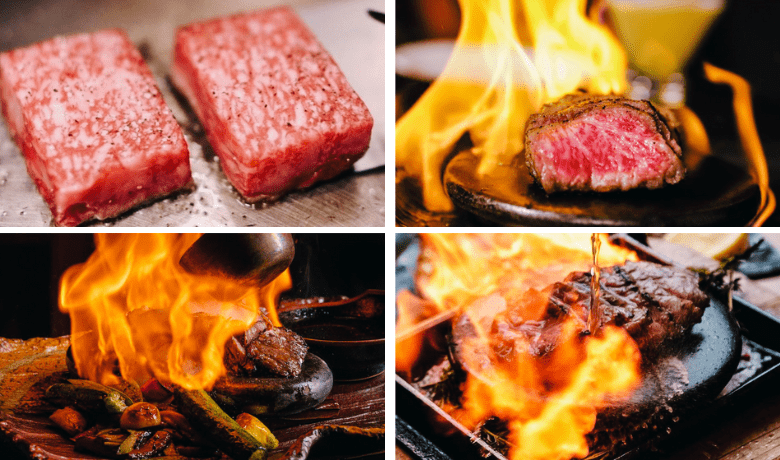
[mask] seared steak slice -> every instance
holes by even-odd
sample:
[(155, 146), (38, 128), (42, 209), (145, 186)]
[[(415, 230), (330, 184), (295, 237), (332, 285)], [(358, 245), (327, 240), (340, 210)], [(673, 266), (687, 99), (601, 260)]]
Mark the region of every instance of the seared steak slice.
[(231, 338), (226, 344), (223, 361), (229, 373), (238, 376), (256, 376), (265, 375), (269, 373), (285, 377), (296, 377), (301, 371), (301, 367), (308, 350), (307, 345), (303, 338), (292, 331), (282, 327), (274, 327), (268, 318), (259, 313), (257, 321), (246, 331)]
[[(601, 269), (599, 307), (599, 327), (612, 325), (624, 328), (634, 339), (641, 351), (653, 353), (663, 342), (682, 336), (701, 320), (703, 312), (709, 301), (707, 295), (699, 289), (697, 276), (692, 272), (648, 262), (630, 262)], [(591, 274), (587, 272), (573, 272), (562, 282), (557, 282), (543, 292), (529, 291), (519, 299), (511, 300), (508, 309), (494, 319), (492, 333), (496, 339), (494, 350), (500, 358), (510, 360), (518, 346), (518, 339), (530, 346), (530, 352), (541, 357), (556, 347), (563, 324), (568, 317), (574, 317), (582, 334), (587, 333), (588, 316), (591, 306)], [(542, 316), (529, 317), (528, 305), (542, 305)]]
[(530, 117), (525, 130), (525, 158), (531, 174), (547, 193), (559, 191), (591, 191), (604, 192), (642, 187), (652, 189), (679, 182), (686, 172), (681, 159), (682, 153), (675, 127), (677, 123), (671, 113), (662, 114), (648, 101), (638, 101), (616, 96), (589, 96), (578, 94), (567, 96), (543, 107), (542, 111)]
[(281, 327), (276, 327), (267, 330), (246, 347), (248, 357), (259, 367), (263, 367), (280, 376), (289, 377), (297, 376), (301, 371), (302, 364), (307, 351), (307, 346), (303, 338), (288, 329)]

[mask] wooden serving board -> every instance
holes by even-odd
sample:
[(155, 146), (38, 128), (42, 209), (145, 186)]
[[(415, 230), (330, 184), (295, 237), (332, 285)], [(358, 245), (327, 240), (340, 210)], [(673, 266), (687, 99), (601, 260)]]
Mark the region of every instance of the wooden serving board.
[[(89, 460), (101, 458), (74, 450), (74, 443), (47, 418), (54, 408), (42, 400), (43, 391), (52, 383), (66, 374), (65, 353), (69, 345), (69, 337), (49, 338), (37, 338), (26, 340), (0, 338), (0, 450), (3, 458), (32, 458), (42, 460)], [(321, 425), (346, 425), (367, 428), (383, 428), (385, 419), (384, 388), (384, 373), (370, 379), (358, 382), (336, 383), (329, 397), (319, 408), (284, 419), (270, 419), (263, 420), (280, 440), (280, 447), (269, 455), (271, 460), (285, 458), (285, 453), (297, 438), (308, 433), (314, 428)], [(380, 458), (384, 455), (378, 451), (364, 455)], [(341, 458), (330, 449), (327, 455), (331, 458)], [(16, 456), (8, 451), (7, 445), (17, 451)], [(316, 449), (308, 459), (329, 457), (315, 457)]]

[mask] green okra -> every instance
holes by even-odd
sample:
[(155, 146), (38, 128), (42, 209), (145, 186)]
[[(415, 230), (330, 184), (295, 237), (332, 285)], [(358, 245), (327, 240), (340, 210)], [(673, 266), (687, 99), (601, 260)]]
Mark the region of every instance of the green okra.
[(84, 410), (97, 413), (120, 414), (134, 402), (122, 392), (88, 380), (69, 379), (67, 383), (58, 383), (51, 386), (46, 390), (46, 398), (56, 404), (64, 406), (73, 405)]
[(203, 432), (208, 433), (215, 446), (237, 460), (265, 460), (267, 456), (267, 451), (271, 449), (270, 445), (265, 445), (242, 428), (235, 420), (225, 413), (204, 390), (188, 390), (177, 388), (174, 391), (179, 411), (188, 418), (192, 424)]

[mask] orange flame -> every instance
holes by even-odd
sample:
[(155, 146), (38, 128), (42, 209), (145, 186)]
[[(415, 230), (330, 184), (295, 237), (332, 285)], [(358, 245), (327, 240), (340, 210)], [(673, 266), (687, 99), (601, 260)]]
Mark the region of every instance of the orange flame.
[(528, 117), (543, 105), (581, 88), (595, 94), (622, 93), (626, 87), (625, 75), (627, 64), (625, 53), (615, 38), (605, 27), (590, 20), (585, 14), (587, 0), (461, 0), (462, 22), (454, 50), (443, 73), (413, 107), (398, 121), (396, 129), (396, 164), (399, 172), (418, 179), (422, 185), (424, 206), (431, 211), (451, 211), (454, 207), (446, 195), (441, 179), (443, 163), (460, 137), (468, 132), (475, 146), (474, 151), (482, 158), (477, 173), (484, 176), (500, 164), (508, 162), (522, 150), (524, 126)]
[(705, 76), (713, 83), (724, 83), (730, 85), (733, 91), (733, 104), (737, 127), (741, 143), (748, 162), (750, 172), (759, 186), (761, 201), (756, 215), (748, 225), (758, 227), (762, 225), (774, 211), (776, 206), (776, 199), (770, 187), (767, 161), (760, 141), (753, 114), (751, 92), (750, 86), (746, 80), (738, 75), (720, 68), (708, 63), (704, 63)]
[[(409, 333), (437, 318), (451, 318), (457, 311), (467, 315), (477, 334), (464, 340), (461, 353), (462, 364), (469, 370), (460, 407), (453, 415), (468, 427), (493, 415), (506, 421), (510, 429), (510, 457), (515, 460), (568, 459), (588, 455), (587, 433), (593, 430), (599, 409), (629, 395), (639, 380), (640, 354), (634, 340), (622, 329), (608, 325), (595, 336), (581, 336), (582, 325), (573, 318), (564, 321), (555, 348), (541, 359), (521, 339), (515, 342), (513, 359), (507, 361), (494, 358), (490, 329), (497, 314), (511, 305), (517, 308), (524, 321), (544, 319), (548, 296), (538, 291), (564, 278), (572, 271), (586, 271), (590, 269), (592, 255), (590, 234), (421, 234), (416, 289), (426, 300), (419, 299), (407, 292), (399, 293), (396, 356), (397, 369), (401, 374), (409, 375), (422, 343), (421, 335)], [(634, 252), (610, 243), (605, 235), (599, 235), (602, 242), (599, 260), (602, 267), (639, 259)], [(486, 355), (492, 366), (485, 366)]]
[(250, 287), (222, 278), (187, 273), (177, 262), (200, 235), (196, 234), (95, 234), (96, 250), (86, 262), (69, 268), (62, 277), (60, 289), (60, 309), (70, 314), (72, 351), (78, 372), (83, 377), (106, 384), (116, 383), (118, 379), (114, 372), (117, 365), (123, 379), (143, 382), (152, 377), (190, 389), (209, 388), (225, 371), (223, 363), (224, 344), (228, 338), (245, 330), (253, 323), (260, 309), (273, 310), (280, 293), (292, 286), (288, 270), (263, 288)]
[[(531, 288), (541, 289), (554, 282), (561, 280), (573, 270), (589, 270), (592, 257), (590, 234), (446, 234), (420, 234), (421, 254), (416, 287), (422, 296), (431, 300), (443, 310), (470, 304), (475, 299), (485, 297), (496, 291), (507, 293), (511, 291), (523, 292)], [(636, 254), (629, 250), (610, 244), (606, 236), (601, 234), (602, 246), (599, 260), (605, 265), (620, 263), (628, 259), (636, 260)]]
[(468, 376), (463, 398), (463, 408), (458, 415), (464, 423), (473, 424), (493, 415), (509, 422), (510, 434), (508, 441), (512, 444), (509, 457), (514, 460), (566, 460), (588, 456), (589, 449), (585, 435), (594, 429), (598, 410), (613, 401), (629, 396), (639, 379), (640, 353), (635, 343), (623, 329), (608, 325), (597, 337), (578, 338), (573, 323), (569, 322), (562, 342), (549, 358), (542, 360), (527, 354), (519, 354), (511, 365), (493, 370), (489, 379)]

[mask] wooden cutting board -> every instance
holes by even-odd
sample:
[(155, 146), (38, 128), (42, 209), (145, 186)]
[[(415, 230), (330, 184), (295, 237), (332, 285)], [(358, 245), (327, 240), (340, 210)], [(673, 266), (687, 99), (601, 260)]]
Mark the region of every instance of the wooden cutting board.
[[(47, 417), (55, 408), (41, 399), (46, 388), (67, 373), (65, 353), (69, 345), (69, 337), (47, 338), (36, 338), (25, 340), (0, 338), (0, 442), (0, 447), (7, 443), (12, 445), (26, 457), (42, 460), (88, 460), (101, 458), (75, 451), (73, 442), (64, 435)], [(280, 441), (280, 447), (269, 456), (270, 460), (284, 458), (284, 454), (299, 436), (303, 436), (319, 425), (347, 425), (368, 428), (384, 428), (384, 373), (373, 378), (358, 382), (336, 383), (328, 399), (317, 409), (286, 419), (269, 419), (264, 421)], [(379, 458), (383, 455), (379, 451), (365, 455)], [(340, 458), (330, 450), (329, 458)], [(314, 452), (308, 459), (315, 460)]]

